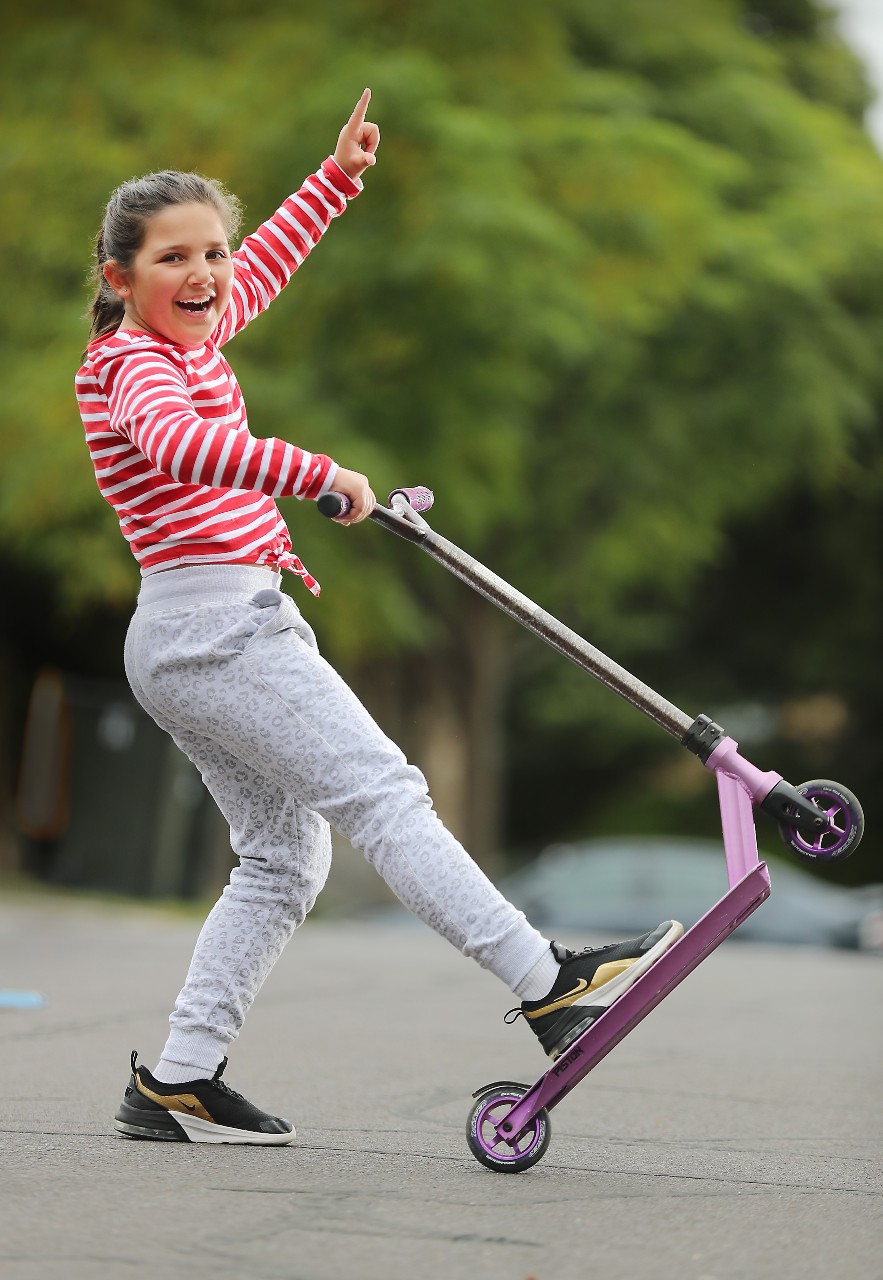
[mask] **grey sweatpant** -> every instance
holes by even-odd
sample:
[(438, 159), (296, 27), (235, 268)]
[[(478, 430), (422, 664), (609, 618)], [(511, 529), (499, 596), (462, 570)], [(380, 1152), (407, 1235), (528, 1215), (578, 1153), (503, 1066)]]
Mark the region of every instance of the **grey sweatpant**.
[(318, 653), (313, 634), (271, 570), (247, 566), (206, 566), (165, 571), (145, 578), (126, 642), (126, 672), (137, 700), (195, 764), (230, 826), (232, 846), (240, 861), (200, 933), (187, 977), (172, 1014), (164, 1059), (213, 1071), (238, 1033), (254, 997), (295, 928), (302, 923), (327, 878), (331, 855), (329, 823), (359, 849), (409, 910), (513, 989), (547, 950), (549, 944), (495, 888), (434, 814), (423, 776), (384, 735), (343, 680)]

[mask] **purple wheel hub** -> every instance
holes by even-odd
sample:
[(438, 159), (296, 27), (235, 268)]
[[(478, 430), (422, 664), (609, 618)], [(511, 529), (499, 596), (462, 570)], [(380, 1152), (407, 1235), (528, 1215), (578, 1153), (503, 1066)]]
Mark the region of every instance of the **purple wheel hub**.
[(811, 782), (799, 788), (802, 794), (822, 811), (829, 824), (819, 835), (807, 836), (795, 827), (787, 827), (787, 841), (795, 851), (809, 858), (824, 860), (842, 858), (857, 842), (864, 824), (860, 806), (851, 794), (834, 783)]
[(542, 1157), (548, 1145), (549, 1137), (548, 1115), (542, 1110), (516, 1135), (504, 1135), (497, 1129), (507, 1114), (527, 1090), (508, 1087), (491, 1090), (479, 1098), (470, 1116), (467, 1134), (470, 1149), (480, 1162), (501, 1171), (517, 1172), (529, 1167)]

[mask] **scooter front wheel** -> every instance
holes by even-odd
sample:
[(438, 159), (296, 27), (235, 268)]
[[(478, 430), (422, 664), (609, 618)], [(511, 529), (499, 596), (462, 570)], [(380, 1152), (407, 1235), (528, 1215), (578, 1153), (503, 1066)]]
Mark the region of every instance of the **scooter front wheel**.
[(786, 821), (779, 823), (780, 835), (787, 846), (800, 858), (812, 862), (841, 860), (851, 855), (859, 844), (864, 830), (864, 817), (862, 807), (856, 796), (839, 783), (827, 780), (813, 780), (799, 785), (796, 790), (822, 811), (827, 818), (826, 828), (821, 833), (805, 834)]
[(528, 1091), (527, 1086), (510, 1084), (490, 1087), (480, 1094), (470, 1113), (466, 1130), (467, 1142), (471, 1152), (479, 1162), (494, 1171), (512, 1173), (521, 1172), (537, 1163), (547, 1151), (551, 1136), (548, 1111), (541, 1109), (518, 1134), (504, 1138), (497, 1127), (508, 1112)]

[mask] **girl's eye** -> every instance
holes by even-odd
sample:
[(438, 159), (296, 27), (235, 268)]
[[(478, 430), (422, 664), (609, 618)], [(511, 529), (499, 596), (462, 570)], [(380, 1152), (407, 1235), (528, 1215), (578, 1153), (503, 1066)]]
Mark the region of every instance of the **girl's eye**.
[[(162, 263), (177, 263), (183, 261), (182, 255), (177, 253), (169, 253), (162, 256), (159, 261)], [(206, 251), (205, 259), (226, 259), (227, 255), (226, 251), (219, 249)]]

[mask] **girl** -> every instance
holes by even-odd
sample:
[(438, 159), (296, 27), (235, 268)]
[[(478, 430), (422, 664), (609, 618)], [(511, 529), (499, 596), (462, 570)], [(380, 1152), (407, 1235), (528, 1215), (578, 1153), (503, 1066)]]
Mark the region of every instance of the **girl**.
[(294, 1138), (293, 1125), (251, 1104), (222, 1081), (226, 1055), (257, 992), (288, 939), (310, 910), (328, 874), (331, 850), (329, 822), (362, 852), (407, 908), (508, 985), (546, 1052), (555, 1057), (681, 934), (670, 920), (641, 939), (575, 954), (544, 938), (504, 899), (435, 816), (423, 777), (377, 727), (347, 686), (318, 654), (312, 631), (281, 587), (281, 571), (291, 571), (316, 595), (319, 587), (295, 553), (274, 499), (283, 496), (316, 499), (333, 488), (353, 503), (343, 525), (365, 520), (376, 501), (365, 476), (285, 441), (251, 436), (239, 387), (220, 349), (273, 300), (335, 218), (362, 189), (361, 174), (375, 164), (380, 130), (365, 119), (370, 93), (366, 89), (340, 134), (334, 154), (233, 254), (229, 247), (238, 223), (238, 204), (214, 181), (168, 170), (125, 183), (111, 196), (96, 243), (97, 283), (90, 341), (77, 380), (77, 396), (99, 489), (115, 511), (142, 572), (142, 586), (126, 643), (126, 672), (137, 700), (194, 762), (228, 822), (239, 864), (200, 933), (189, 972), (170, 1018), (170, 1034), (153, 1072), (131, 1057), (131, 1077), (114, 1126), (128, 1137), (280, 1145)]

